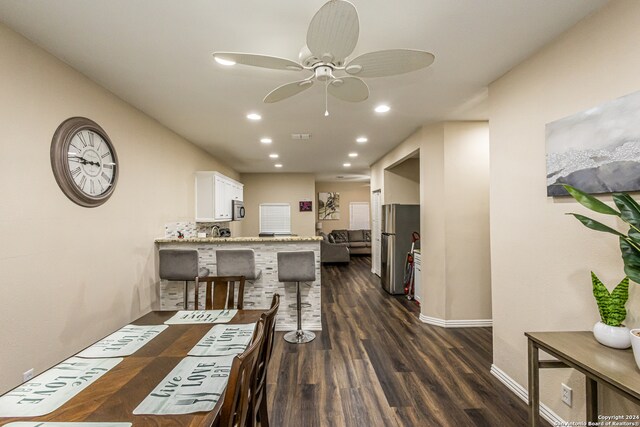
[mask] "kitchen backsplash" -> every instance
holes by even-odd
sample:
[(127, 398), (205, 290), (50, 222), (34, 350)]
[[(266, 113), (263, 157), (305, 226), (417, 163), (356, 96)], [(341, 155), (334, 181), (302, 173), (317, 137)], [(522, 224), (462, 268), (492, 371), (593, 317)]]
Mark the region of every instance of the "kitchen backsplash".
[(198, 233), (206, 233), (206, 237), (210, 237), (212, 228), (215, 224), (221, 228), (230, 228), (230, 222), (198, 223), (191, 221), (186, 221), (184, 222), (174, 222), (165, 224), (165, 238), (178, 238), (178, 230), (183, 234), (185, 238), (196, 238)]

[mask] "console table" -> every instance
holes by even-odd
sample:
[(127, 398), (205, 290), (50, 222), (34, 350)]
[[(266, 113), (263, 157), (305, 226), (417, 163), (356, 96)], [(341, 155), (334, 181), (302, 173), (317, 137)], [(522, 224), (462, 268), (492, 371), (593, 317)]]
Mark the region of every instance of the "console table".
[[(529, 426), (534, 427), (540, 426), (539, 415), (539, 368), (573, 368), (584, 374), (586, 378), (586, 410), (587, 422), (598, 422), (598, 382), (605, 383), (635, 403), (640, 405), (640, 372), (637, 367), (631, 349), (623, 350), (613, 349), (599, 344), (595, 339), (592, 332), (533, 332), (525, 333), (528, 339), (528, 364)], [(547, 361), (539, 360), (539, 349), (558, 359)]]

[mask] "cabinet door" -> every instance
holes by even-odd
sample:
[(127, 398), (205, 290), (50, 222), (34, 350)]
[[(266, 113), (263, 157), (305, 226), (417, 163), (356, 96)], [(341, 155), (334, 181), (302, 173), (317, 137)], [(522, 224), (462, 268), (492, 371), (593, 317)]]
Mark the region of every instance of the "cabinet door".
[(419, 303), (421, 300), (421, 275), (422, 277), (421, 268), (421, 254), (415, 253), (414, 256), (414, 265), (415, 271), (414, 269), (415, 274), (414, 278), (415, 288), (414, 294), (416, 299)]
[(226, 180), (218, 176), (215, 176), (214, 203), (214, 216), (216, 220), (225, 220), (229, 209), (225, 210), (226, 203)]
[(215, 218), (214, 205), (214, 175), (203, 173), (196, 174), (196, 221), (210, 221)]
[(230, 181), (225, 181), (225, 187), (224, 206), (223, 210), (224, 214), (224, 218), (227, 220), (232, 220), (232, 205), (233, 191), (234, 193), (233, 187), (233, 183)]
[(232, 200), (236, 200), (241, 201), (242, 199), (242, 186), (236, 183), (232, 183)]

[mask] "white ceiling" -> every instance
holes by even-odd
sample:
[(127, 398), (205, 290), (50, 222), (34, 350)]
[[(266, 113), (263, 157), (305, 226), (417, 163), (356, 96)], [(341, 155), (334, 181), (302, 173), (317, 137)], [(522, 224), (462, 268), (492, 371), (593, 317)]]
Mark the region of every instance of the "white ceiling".
[[(487, 85), (602, 4), (607, 0), (352, 0), (360, 15), (360, 40), (352, 57), (365, 52), (393, 48), (423, 49), (436, 54), (435, 64), (426, 69), (399, 76), (367, 80), (372, 94), (366, 102), (354, 104), (329, 98), (330, 117), (324, 118), (324, 91), (320, 84), (299, 95), (275, 104), (262, 104), (262, 98), (276, 86), (305, 77), (304, 73), (260, 69), (245, 66), (223, 67), (214, 62), (210, 53), (217, 50), (270, 54), (295, 60), (305, 40), (308, 23), (325, 0), (134, 0), (0, 0), (0, 20), (114, 93), (241, 172), (276, 172), (268, 153), (279, 153), (283, 172), (313, 172), (321, 179), (368, 173), (368, 166), (426, 122), (461, 119), (487, 119)], [(383, 102), (393, 109), (383, 117), (372, 112), (374, 106)], [(312, 133), (311, 141), (292, 141), (290, 133)], [(245, 119), (247, 112), (260, 112), (264, 119), (256, 124)], [(370, 141), (364, 145), (355, 144), (356, 136), (367, 135)], [(275, 140), (270, 147), (258, 143), (264, 135)], [(346, 157), (351, 150), (360, 153), (356, 160)], [(353, 165), (348, 171), (341, 165), (348, 161)]]

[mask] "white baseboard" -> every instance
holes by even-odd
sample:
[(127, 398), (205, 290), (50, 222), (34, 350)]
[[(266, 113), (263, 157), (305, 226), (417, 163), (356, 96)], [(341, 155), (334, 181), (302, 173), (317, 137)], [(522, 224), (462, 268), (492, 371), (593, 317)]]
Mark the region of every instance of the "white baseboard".
[(457, 320), (446, 320), (438, 318), (431, 317), (420, 314), (419, 319), (421, 322), (428, 324), (446, 328), (458, 328), (481, 327), (492, 327), (492, 319), (479, 319)]
[[(528, 391), (503, 371), (493, 364), (492, 363), (490, 372), (494, 376), (517, 396), (526, 403), (528, 404)], [(547, 406), (541, 402), (540, 407), (540, 415), (553, 426), (570, 425), (560, 417)]]

